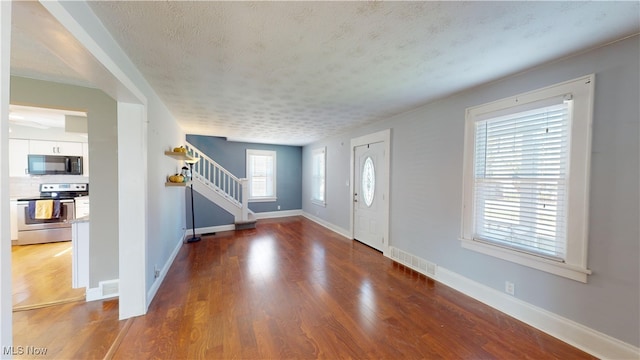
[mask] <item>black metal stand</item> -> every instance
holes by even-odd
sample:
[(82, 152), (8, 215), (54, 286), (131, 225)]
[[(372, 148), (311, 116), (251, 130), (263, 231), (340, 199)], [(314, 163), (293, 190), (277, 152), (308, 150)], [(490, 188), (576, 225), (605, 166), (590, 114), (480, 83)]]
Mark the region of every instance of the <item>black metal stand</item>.
[[(187, 243), (191, 243), (200, 241), (201, 239), (200, 237), (196, 237), (195, 230), (195, 220), (194, 207), (193, 186), (193, 182), (190, 184), (191, 198), (191, 203), (192, 231), (192, 237), (186, 240)], [(189, 163), (191, 175), (191, 181), (193, 181), (193, 167), (193, 163)]]

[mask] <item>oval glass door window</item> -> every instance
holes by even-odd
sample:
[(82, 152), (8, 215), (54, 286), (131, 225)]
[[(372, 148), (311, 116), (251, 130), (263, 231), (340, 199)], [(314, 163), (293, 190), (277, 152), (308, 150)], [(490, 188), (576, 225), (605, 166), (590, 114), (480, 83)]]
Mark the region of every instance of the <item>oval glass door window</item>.
[(375, 172), (374, 165), (373, 161), (371, 157), (367, 157), (363, 166), (362, 173), (362, 191), (363, 199), (367, 207), (371, 206), (373, 202), (375, 193)]

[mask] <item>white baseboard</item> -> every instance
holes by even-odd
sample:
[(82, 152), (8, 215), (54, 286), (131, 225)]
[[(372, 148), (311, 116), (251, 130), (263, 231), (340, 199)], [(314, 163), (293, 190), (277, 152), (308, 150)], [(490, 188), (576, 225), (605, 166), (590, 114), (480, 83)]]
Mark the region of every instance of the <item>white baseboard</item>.
[[(264, 212), (251, 214), (252, 217), (257, 220), (261, 219), (276, 218), (296, 216), (302, 215), (302, 210), (283, 210), (285, 211)], [(229, 224), (227, 225), (223, 225), (207, 227), (198, 228), (197, 227), (195, 231), (196, 235), (226, 231), (231, 231), (235, 230), (235, 224)], [(184, 234), (185, 239), (192, 236), (193, 232), (191, 229), (186, 229)]]
[(341, 235), (346, 238), (351, 240), (353, 239), (349, 231), (326, 221), (306, 212), (302, 212), (302, 216), (303, 216), (308, 219), (313, 221), (320, 225)]
[(285, 210), (281, 211), (267, 212), (253, 213), (252, 216), (256, 219), (279, 218), (284, 217), (298, 216), (302, 215), (302, 210)]
[[(335, 232), (349, 239), (352, 239), (349, 231), (334, 225), (328, 222), (301, 210), (286, 210), (284, 211), (265, 212), (257, 213), (253, 213), (252, 215), (256, 220), (274, 218), (297, 216), (303, 216), (330, 230)], [(235, 224), (230, 224), (228, 225), (224, 225), (208, 227), (198, 228), (195, 231), (196, 235), (218, 232), (235, 230)], [(185, 239), (190, 236), (192, 236), (192, 230), (188, 228), (185, 232)]]
[[(195, 233), (196, 235), (200, 235), (220, 232), (227, 231), (231, 231), (235, 230), (235, 226), (234, 224), (231, 224), (227, 225), (223, 225), (207, 227), (197, 228), (195, 229)], [(186, 229), (184, 235), (183, 239), (185, 240), (193, 235), (193, 233), (192, 229)]]
[(86, 302), (100, 300), (102, 299), (101, 294), (101, 292), (99, 288), (87, 288), (86, 293)]
[(169, 258), (164, 265), (160, 272), (159, 276), (155, 280), (147, 294), (147, 299), (146, 304), (147, 308), (149, 307), (156, 294), (164, 280), (180, 249), (183, 244), (183, 240), (181, 238), (177, 243)]
[(533, 305), (462, 276), (439, 266), (436, 280), (494, 308), (588, 353), (602, 359), (638, 359), (640, 355), (640, 349), (607, 335), (571, 320)]
[[(606, 359), (640, 359), (640, 349), (631, 345), (571, 320), (525, 302), (521, 300), (474, 281), (447, 269), (437, 266), (435, 276), (422, 270), (416, 263), (429, 262), (414, 255), (410, 255), (399, 258), (389, 257), (396, 261), (413, 269), (504, 313), (599, 358)], [(400, 254), (405, 253), (401, 250), (388, 252), (392, 254)]]
[(119, 297), (119, 289), (118, 291), (119, 283), (119, 279), (113, 279), (115, 280), (100, 281), (98, 288), (87, 288), (86, 293), (86, 302), (92, 301), (101, 300), (112, 298)]

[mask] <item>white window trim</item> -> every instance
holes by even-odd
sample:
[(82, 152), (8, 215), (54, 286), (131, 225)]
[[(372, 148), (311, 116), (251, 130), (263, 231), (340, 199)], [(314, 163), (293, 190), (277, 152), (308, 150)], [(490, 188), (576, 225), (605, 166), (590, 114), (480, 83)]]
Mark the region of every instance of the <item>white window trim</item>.
[[(587, 275), (592, 273), (587, 267), (588, 226), (591, 137), (595, 75), (586, 76), (526, 93), (466, 109), (464, 162), (463, 177), (463, 195), (461, 233), (461, 243), (464, 248), (582, 282), (587, 282)], [(473, 174), (475, 139), (475, 119), (480, 115), (565, 94), (572, 94), (572, 114), (570, 135), (569, 170), (569, 191), (567, 209), (567, 253), (565, 262), (560, 262), (475, 240), (473, 232), (474, 207)]]
[[(277, 160), (276, 151), (266, 150), (246, 149), (246, 176), (249, 181), (249, 202), (272, 202), (277, 201)], [(273, 159), (273, 196), (257, 197), (251, 197), (252, 190), (251, 192), (252, 175), (250, 171), (250, 164), (249, 157), (254, 156), (271, 156)]]
[[(316, 155), (322, 154), (324, 158), (324, 170), (323, 174), (324, 178), (324, 183), (325, 185), (323, 191), (323, 200), (318, 199), (314, 197), (315, 189), (313, 189), (316, 185), (314, 179), (312, 179), (312, 188), (311, 202), (316, 205), (326, 207), (326, 183), (327, 185), (326, 179), (327, 161), (326, 146), (321, 148), (317, 148), (312, 151), (312, 166), (315, 166), (315, 163), (314, 163)], [(313, 177), (313, 170), (312, 175)]]

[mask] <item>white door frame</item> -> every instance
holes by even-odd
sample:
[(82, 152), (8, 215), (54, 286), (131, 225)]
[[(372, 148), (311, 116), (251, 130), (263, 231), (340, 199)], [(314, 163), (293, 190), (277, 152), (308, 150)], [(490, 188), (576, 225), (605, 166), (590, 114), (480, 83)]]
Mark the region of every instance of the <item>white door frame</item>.
[(356, 170), (355, 151), (356, 147), (373, 143), (384, 142), (384, 159), (382, 162), (382, 171), (385, 178), (384, 184), (381, 190), (382, 194), (381, 208), (383, 221), (382, 228), (382, 232), (384, 237), (383, 242), (383, 254), (388, 257), (389, 255), (389, 215), (390, 203), (389, 199), (390, 179), (390, 170), (391, 156), (390, 151), (391, 129), (387, 129), (378, 132), (351, 139), (350, 169), (350, 197), (349, 201), (350, 205), (350, 235), (351, 239), (355, 239), (354, 212), (354, 193), (355, 191), (354, 176)]
[[(9, 190), (8, 143), (8, 127), (10, 76), (11, 10), (11, 2), (0, 1), (0, 316), (0, 348), (4, 350), (6, 346), (12, 345), (12, 323), (13, 319), (12, 304), (11, 248), (9, 204), (10, 204)], [(11, 355), (4, 355), (4, 351), (0, 355), (1, 359), (11, 358)]]
[[(145, 314), (147, 309), (145, 269), (146, 257), (147, 233), (146, 206), (147, 202), (146, 181), (146, 155), (147, 139), (146, 135), (147, 109), (147, 100), (141, 91), (116, 63), (58, 1), (40, 3), (101, 62), (121, 85), (123, 95), (130, 103), (133, 98), (140, 103), (125, 105), (119, 102), (119, 108), (126, 108), (127, 118), (136, 125), (136, 135), (118, 139), (118, 146), (125, 149), (137, 146), (143, 150), (143, 163), (131, 169), (130, 162), (122, 156), (118, 157), (119, 168), (134, 172), (128, 172), (128, 178), (141, 178), (133, 184), (120, 183), (120, 195), (133, 194), (132, 198), (127, 199), (128, 204), (134, 201), (136, 206), (130, 211), (122, 209), (122, 200), (120, 200), (120, 219), (135, 213), (138, 217), (144, 212), (144, 220), (137, 223), (120, 223), (118, 231), (119, 245), (119, 273), (129, 275), (120, 278), (120, 296), (119, 307), (120, 319)], [(0, 1), (0, 59), (0, 151), (0, 226), (0, 291), (0, 345), (9, 347), (12, 343), (12, 295), (11, 272), (11, 240), (9, 234), (9, 210), (8, 141), (8, 126), (7, 115), (9, 111), (11, 2)], [(3, 353), (0, 358), (12, 357)], [(135, 95), (127, 97), (127, 92)]]
[[(91, 12), (86, 4), (72, 14), (65, 6), (75, 7), (67, 4), (63, 5), (60, 1), (39, 1), (56, 20), (72, 34), (107, 70), (111, 74), (122, 90), (117, 94), (118, 108), (118, 168), (120, 173), (118, 182), (119, 202), (118, 244), (119, 248), (118, 262), (119, 274), (119, 320), (145, 314), (147, 310), (147, 302), (146, 273), (144, 269), (146, 264), (147, 228), (147, 213), (142, 217), (142, 211), (146, 212), (148, 195), (146, 190), (147, 170), (146, 150), (147, 146), (147, 98), (141, 90), (125, 72), (113, 57), (113, 51), (109, 54), (77, 20), (74, 16), (84, 16), (83, 11)], [(144, 149), (140, 164), (130, 161), (128, 154), (133, 149)], [(127, 134), (122, 126), (125, 122), (133, 133)], [(139, 218), (137, 222), (128, 221), (126, 217)], [(123, 181), (124, 177), (137, 180), (135, 181)]]

